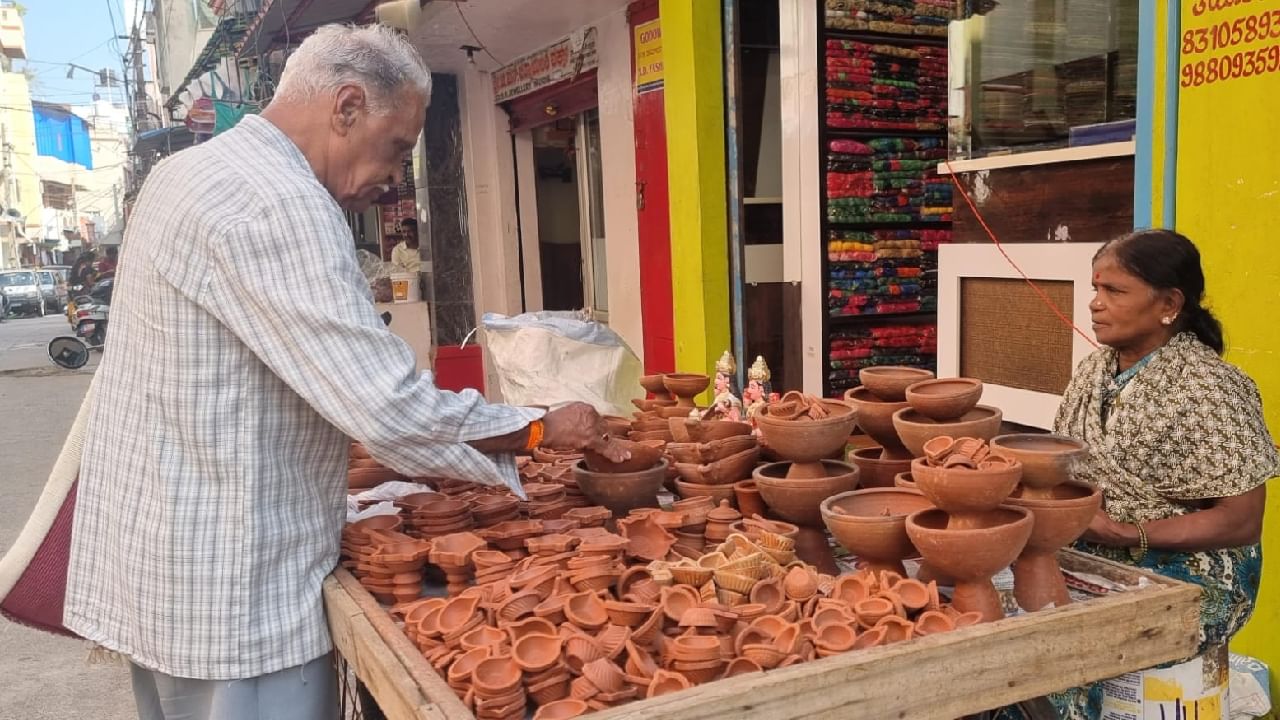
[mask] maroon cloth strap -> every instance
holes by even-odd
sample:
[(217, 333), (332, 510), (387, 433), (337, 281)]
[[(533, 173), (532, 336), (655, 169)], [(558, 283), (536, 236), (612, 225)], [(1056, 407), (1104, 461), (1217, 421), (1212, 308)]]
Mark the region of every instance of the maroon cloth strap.
[(63, 618), (77, 482), (70, 488), (49, 531), (42, 540), (38, 549), (16, 584), (0, 602), (0, 614), (15, 622), (56, 634), (75, 637), (76, 635), (64, 626)]

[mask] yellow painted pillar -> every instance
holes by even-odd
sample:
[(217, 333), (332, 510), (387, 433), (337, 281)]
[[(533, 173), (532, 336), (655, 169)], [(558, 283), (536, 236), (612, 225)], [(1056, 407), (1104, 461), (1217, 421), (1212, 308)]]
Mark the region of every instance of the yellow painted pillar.
[(720, 0), (660, 0), (663, 44), (673, 302), (676, 370), (712, 374), (716, 360), (731, 346), (728, 274), (724, 100)]

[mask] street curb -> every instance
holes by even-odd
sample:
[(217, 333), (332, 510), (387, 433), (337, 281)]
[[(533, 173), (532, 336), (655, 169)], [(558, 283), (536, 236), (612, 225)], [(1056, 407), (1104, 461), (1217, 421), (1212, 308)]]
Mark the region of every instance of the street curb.
[(54, 366), (52, 367), (38, 367), (0, 370), (0, 378), (48, 377), (60, 375), (91, 375), (96, 371), (96, 367), (92, 368), (83, 368), (75, 370), (68, 370)]

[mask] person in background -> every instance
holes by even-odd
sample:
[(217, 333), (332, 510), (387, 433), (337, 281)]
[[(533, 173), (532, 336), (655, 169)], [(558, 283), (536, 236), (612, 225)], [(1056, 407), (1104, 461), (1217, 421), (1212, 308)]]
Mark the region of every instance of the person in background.
[(421, 272), (422, 262), (419, 250), (418, 225), (416, 220), (411, 218), (401, 221), (401, 241), (393, 247), (391, 261), (397, 270), (417, 274)]
[(513, 453), (540, 447), (596, 450), (617, 461), (629, 457), (591, 406), (577, 402), (552, 410), (490, 404), (475, 390), (453, 393), (436, 389), (430, 373), (417, 373), (414, 351), (385, 327), (358, 266), (344, 211), (362, 212), (401, 179), (403, 164), (422, 130), (431, 88), (431, 74), (408, 40), (390, 28), (328, 25), (308, 36), (289, 58), (272, 101), (261, 115), (247, 115), (235, 128), (159, 163), (141, 190), (127, 233), (128, 257), (112, 311), (112, 338), (94, 381), (76, 499), (63, 621), (69, 630), (128, 659), (141, 720), (336, 720), (339, 705), (321, 585), (337, 564), (346, 509), (348, 452), (352, 439), (362, 442), (376, 460), (407, 477), (442, 477), (505, 486), (522, 495)]
[(109, 273), (114, 273), (118, 264), (118, 246), (108, 246), (105, 252), (106, 256), (97, 262), (95, 268), (96, 272), (99, 277), (103, 276)]
[(89, 284), (94, 270), (94, 265), (97, 259), (96, 253), (90, 251), (81, 255), (74, 263), (71, 273), (71, 284), (81, 286), (87, 290)]

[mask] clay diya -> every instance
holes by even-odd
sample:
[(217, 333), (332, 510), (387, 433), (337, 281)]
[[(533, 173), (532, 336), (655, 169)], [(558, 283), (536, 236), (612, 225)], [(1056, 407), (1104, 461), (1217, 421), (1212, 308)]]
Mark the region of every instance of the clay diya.
[(617, 521), (618, 532), (628, 540), (627, 553), (632, 556), (647, 561), (664, 559), (675, 543), (675, 537), (658, 523), (651, 514), (640, 517), (631, 517)]
[(1057, 551), (1077, 539), (1087, 528), (1102, 505), (1102, 494), (1100, 489), (1081, 483), (1063, 483), (1042, 492), (1050, 497), (1028, 497), (1028, 488), (1018, 488), (1008, 500), (1008, 504), (1029, 510), (1034, 517), (1034, 526), (1025, 548), (1014, 564), (1015, 596), (1020, 607), (1027, 611), (1035, 611), (1051, 605), (1059, 607), (1070, 602), (1066, 584), (1057, 560)]
[(962, 613), (979, 612), (983, 621), (993, 621), (1005, 617), (998, 594), (991, 582), (991, 577), (1016, 559), (1025, 546), (1032, 532), (1033, 516), (1028, 509), (1005, 505), (978, 515), (964, 528), (950, 528), (948, 513), (941, 509), (922, 510), (907, 517), (907, 532), (913, 543), (927, 562), (941, 569), (956, 580), (952, 603)]
[(1089, 449), (1087, 443), (1062, 435), (1019, 433), (999, 436), (991, 440), (992, 451), (1018, 459), (1023, 465), (1021, 497), (1030, 500), (1054, 500), (1052, 488), (1071, 479), (1073, 465), (1087, 456)]
[(876, 397), (885, 402), (905, 402), (905, 393), (907, 388), (916, 383), (934, 378), (934, 373), (924, 369), (906, 366), (871, 366), (859, 370), (859, 382)]
[(896, 488), (873, 488), (842, 493), (831, 497), (822, 502), (820, 507), (824, 523), (837, 542), (866, 563), (869, 569), (875, 572), (887, 570), (906, 575), (902, 560), (917, 554), (906, 532), (906, 517), (912, 513), (932, 507), (932, 503), (918, 492)]
[(564, 699), (551, 702), (540, 706), (533, 715), (533, 720), (569, 720), (588, 713), (591, 709), (584, 701), (573, 699)]
[(748, 477), (760, 457), (760, 447), (754, 446), (733, 455), (705, 464), (697, 464), (676, 462), (675, 467), (681, 478), (687, 482), (704, 485), (716, 485), (731, 484)]
[(572, 465), (574, 477), (580, 489), (592, 503), (606, 507), (616, 516), (621, 517), (634, 509), (642, 507), (658, 507), (657, 494), (667, 474), (667, 461), (660, 458), (652, 467), (635, 472), (619, 473), (596, 473), (587, 468), (583, 460)]
[(707, 389), (710, 384), (710, 377), (704, 374), (686, 373), (671, 373), (663, 376), (663, 385), (669, 393), (677, 398), (677, 405), (687, 408), (694, 408), (694, 398)]
[(672, 443), (667, 445), (666, 450), (671, 457), (678, 463), (707, 464), (715, 462), (758, 446), (758, 439), (751, 435), (738, 435), (708, 442)]
[(669, 429), (676, 443), (688, 443), (701, 444), (738, 436), (750, 436), (753, 432), (753, 428), (749, 423), (724, 420), (714, 420), (706, 421), (695, 418), (681, 417), (669, 419)]
[(904, 448), (903, 454), (907, 455), (906, 459), (889, 459), (885, 457), (886, 450), (878, 447), (868, 447), (854, 450), (848, 454), (847, 460), (859, 470), (859, 485), (864, 488), (884, 488), (893, 487), (895, 477), (899, 474), (910, 470), (911, 458)]
[(639, 383), (643, 389), (654, 396), (654, 399), (661, 400), (671, 400), (673, 398), (665, 387), (664, 379), (665, 375), (661, 373), (647, 375), (639, 377)]
[(923, 448), (928, 441), (940, 436), (963, 437), (971, 437), (987, 440), (995, 437), (999, 432), (1003, 416), (1001, 410), (990, 406), (978, 405), (973, 409), (956, 418), (946, 421), (931, 420), (913, 408), (905, 408), (894, 413), (893, 422), (904, 445), (914, 457), (921, 457), (925, 454)]
[(959, 418), (975, 408), (982, 395), (983, 383), (979, 380), (972, 378), (946, 378), (921, 381), (908, 387), (905, 394), (905, 398), (912, 408), (925, 417), (934, 421), (945, 422)]
[(910, 460), (912, 457), (903, 444), (893, 423), (893, 413), (910, 406), (906, 401), (892, 402), (883, 400), (872, 393), (870, 389), (864, 386), (847, 390), (843, 398), (854, 408), (857, 418), (857, 426), (882, 448), (883, 452), (879, 457), (888, 460)]

